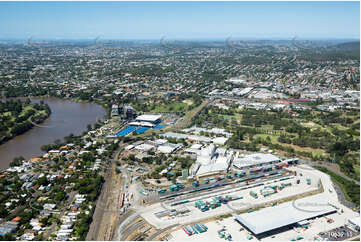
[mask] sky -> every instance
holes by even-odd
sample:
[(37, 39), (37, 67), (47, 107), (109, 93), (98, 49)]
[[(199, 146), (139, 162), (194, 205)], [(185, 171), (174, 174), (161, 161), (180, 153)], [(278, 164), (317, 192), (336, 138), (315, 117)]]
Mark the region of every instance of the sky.
[(93, 39), (99, 36), (103, 39), (159, 39), (163, 37), (170, 39), (225, 39), (229, 37), (236, 38), (289, 39), (295, 36), (300, 39), (326, 39), (330, 38), (343, 39), (350, 38), (359, 39), (360, 33), (360, 2), (354, 2), (0, 2), (0, 39), (22, 38), (45, 39)]

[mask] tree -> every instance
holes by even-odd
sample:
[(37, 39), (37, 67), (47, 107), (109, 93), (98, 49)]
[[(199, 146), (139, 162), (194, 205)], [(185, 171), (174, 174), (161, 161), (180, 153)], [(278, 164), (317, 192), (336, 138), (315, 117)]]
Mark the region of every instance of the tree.
[(56, 194), (54, 199), (57, 201), (61, 201), (64, 200), (65, 196), (66, 198), (66, 193), (63, 191), (61, 191)]
[(340, 142), (338, 141), (334, 143), (328, 147), (327, 151), (330, 153), (334, 153), (338, 156), (342, 156), (346, 154), (348, 150), (348, 149), (347, 145), (343, 142)]
[(3, 206), (1, 206), (0, 209), (0, 217), (3, 218), (4, 218), (9, 215), (9, 213), (5, 207)]
[(37, 184), (39, 185), (43, 185), (44, 186), (48, 184), (48, 182), (46, 176), (42, 176), (42, 177), (38, 179)]
[(21, 157), (15, 157), (11, 163), (9, 165), (10, 167), (19, 166), (20, 166), (25, 159), (23, 156), (19, 156)]

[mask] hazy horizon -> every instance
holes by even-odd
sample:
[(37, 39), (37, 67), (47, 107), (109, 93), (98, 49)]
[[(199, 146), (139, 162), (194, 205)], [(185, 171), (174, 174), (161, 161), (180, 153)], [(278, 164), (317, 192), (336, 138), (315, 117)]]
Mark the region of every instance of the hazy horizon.
[[(41, 38), (37, 38), (36, 36), (31, 36), (27, 38), (0, 38), (0, 41), (15, 41), (22, 42), (26, 41), (27, 42), (30, 40), (34, 42), (43, 42), (50, 41), (48, 42), (75, 41), (73, 42), (80, 41), (95, 41), (98, 36), (94, 37), (82, 38), (49, 38), (45, 37)], [(272, 38), (264, 38), (260, 37), (258, 38), (252, 37), (233, 37), (228, 41), (292, 41), (295, 36), (287, 37), (279, 38), (276, 37)], [(188, 42), (186, 41), (205, 42), (209, 41), (220, 42), (225, 42), (231, 36), (227, 36), (223, 38), (165, 38), (164, 42), (171, 41)], [(136, 41), (140, 42), (143, 41), (160, 42), (164, 36), (157, 38), (110, 38), (102, 37), (98, 39), (98, 42), (107, 41)], [(316, 41), (360, 41), (360, 38), (347, 38), (337, 37), (331, 38), (333, 37), (327, 38), (298, 38), (298, 37), (294, 40), (299, 41), (305, 41), (309, 40)]]

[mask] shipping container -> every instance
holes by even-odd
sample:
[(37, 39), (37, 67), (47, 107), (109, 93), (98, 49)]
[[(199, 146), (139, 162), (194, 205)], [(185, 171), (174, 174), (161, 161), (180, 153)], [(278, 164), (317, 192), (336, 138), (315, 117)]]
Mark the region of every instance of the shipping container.
[(199, 185), (199, 181), (194, 181), (192, 184), (193, 187), (198, 187)]

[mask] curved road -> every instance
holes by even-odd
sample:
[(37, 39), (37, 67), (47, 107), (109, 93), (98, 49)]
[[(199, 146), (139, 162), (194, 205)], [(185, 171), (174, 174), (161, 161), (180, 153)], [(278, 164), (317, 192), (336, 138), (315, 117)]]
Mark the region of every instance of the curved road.
[(336, 174), (344, 178), (349, 181), (356, 183), (358, 185), (360, 185), (360, 182), (353, 179), (338, 171), (334, 169), (333, 170), (331, 166), (330, 168), (331, 163), (333, 165), (337, 165), (338, 167), (338, 164), (333, 163), (321, 162), (321, 165), (319, 162), (315, 162), (304, 160), (300, 160), (302, 163), (307, 164), (313, 166), (318, 166), (326, 168)]
[(337, 194), (338, 198), (338, 199), (340, 202), (342, 204), (347, 207), (351, 209), (356, 209), (359, 213), (359, 206), (358, 206), (353, 203), (349, 201), (345, 198), (344, 194), (341, 189), (337, 184), (333, 182), (334, 183), (332, 183), (335, 190)]

